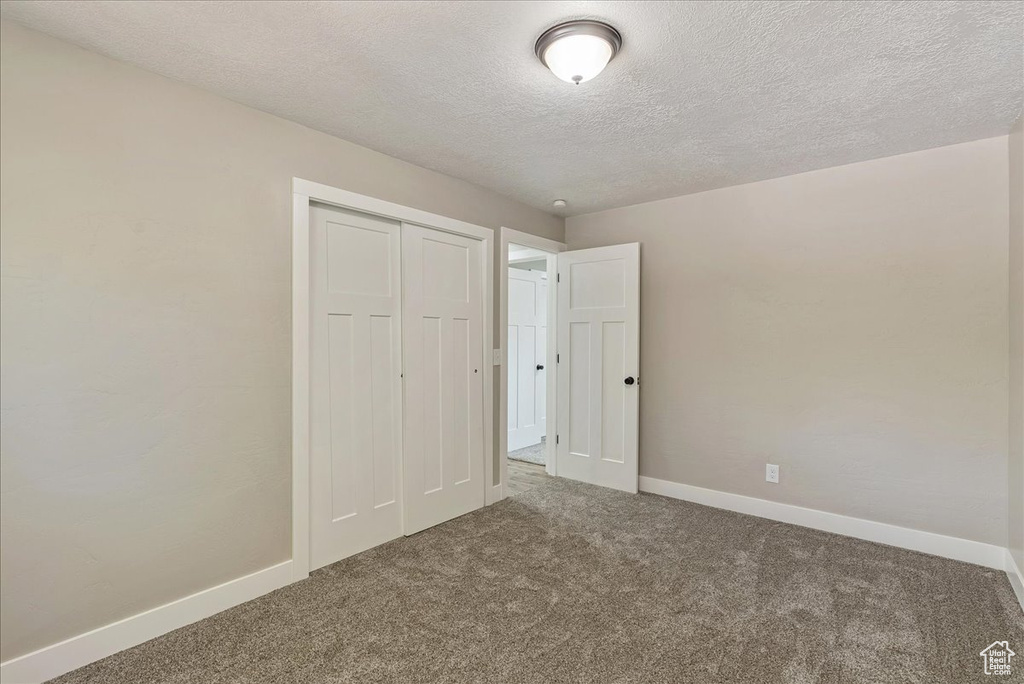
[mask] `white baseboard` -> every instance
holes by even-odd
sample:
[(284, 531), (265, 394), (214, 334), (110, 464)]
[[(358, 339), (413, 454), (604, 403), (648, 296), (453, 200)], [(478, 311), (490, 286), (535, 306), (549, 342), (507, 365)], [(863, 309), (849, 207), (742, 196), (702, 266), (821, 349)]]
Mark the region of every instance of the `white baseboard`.
[(1011, 585), (1023, 611), (1024, 609), (1024, 574), (1016, 564), (1008, 548), (1005, 554), (1005, 570)]
[(35, 684), (55, 677), (263, 595), (292, 583), (292, 561), (289, 560), (149, 610), (2, 663), (0, 667), (0, 684)]
[(778, 521), (953, 559), (1001, 570), (1006, 569), (1006, 551), (1004, 547), (948, 536), (776, 502), (641, 476), (640, 487), (642, 491)]

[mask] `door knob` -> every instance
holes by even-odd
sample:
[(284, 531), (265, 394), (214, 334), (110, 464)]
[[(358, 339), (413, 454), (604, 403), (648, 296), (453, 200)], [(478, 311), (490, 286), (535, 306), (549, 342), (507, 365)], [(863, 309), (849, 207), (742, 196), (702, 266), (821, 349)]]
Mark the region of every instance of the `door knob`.
[(630, 377), (625, 378), (625, 384), (630, 386), (635, 384), (635, 380), (632, 376), (628, 376)]
[(544, 370), (544, 365), (539, 364), (536, 366), (536, 370), (539, 371)]

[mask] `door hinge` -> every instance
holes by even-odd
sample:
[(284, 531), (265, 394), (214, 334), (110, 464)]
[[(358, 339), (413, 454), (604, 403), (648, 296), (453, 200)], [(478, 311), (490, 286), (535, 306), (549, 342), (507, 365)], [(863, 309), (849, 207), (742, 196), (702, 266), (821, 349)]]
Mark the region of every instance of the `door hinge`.
[(556, 364), (560, 363), (560, 354), (556, 353)]
[(559, 436), (560, 435), (556, 434), (556, 445), (559, 444)]
[(560, 282), (560, 273), (557, 273), (556, 276), (556, 282)]

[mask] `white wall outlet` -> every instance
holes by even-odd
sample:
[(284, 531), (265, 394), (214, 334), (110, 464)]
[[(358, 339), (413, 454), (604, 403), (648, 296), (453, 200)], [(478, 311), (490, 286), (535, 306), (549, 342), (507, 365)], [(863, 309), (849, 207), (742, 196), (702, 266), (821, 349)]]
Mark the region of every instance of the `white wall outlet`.
[(766, 481), (773, 483), (779, 483), (779, 471), (780, 469), (778, 465), (770, 464), (766, 464)]
[(502, 349), (492, 349), (493, 354), (492, 361), (493, 366), (502, 366)]

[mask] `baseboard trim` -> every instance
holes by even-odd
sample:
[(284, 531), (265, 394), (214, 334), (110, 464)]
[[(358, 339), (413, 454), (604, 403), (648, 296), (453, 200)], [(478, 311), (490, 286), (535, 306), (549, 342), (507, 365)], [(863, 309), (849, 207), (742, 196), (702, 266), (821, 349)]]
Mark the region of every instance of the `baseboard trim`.
[(146, 611), (5, 662), (0, 665), (0, 684), (34, 684), (45, 681), (151, 639), (251, 600), (292, 583), (292, 561), (289, 560)]
[(1016, 564), (1008, 548), (1005, 553), (1005, 571), (1019, 603), (1023, 611), (1024, 609), (1024, 574)]
[(948, 536), (771, 501), (648, 477), (640, 476), (640, 491), (665, 496), (732, 511), (875, 542), (1002, 570), (1006, 569), (1006, 551), (1004, 547)]

